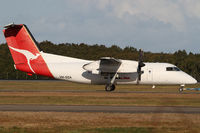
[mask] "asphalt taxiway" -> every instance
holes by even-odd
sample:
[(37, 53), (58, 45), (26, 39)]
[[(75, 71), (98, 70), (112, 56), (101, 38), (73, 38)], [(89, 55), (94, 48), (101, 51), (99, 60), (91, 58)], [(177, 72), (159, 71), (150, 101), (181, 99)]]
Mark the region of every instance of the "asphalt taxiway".
[(194, 107), (170, 106), (107, 106), (89, 105), (90, 106), (84, 105), (31, 105), (17, 104), (14, 104), (10, 105), (0, 105), (0, 111), (18, 111), (25, 112), (23, 111), (30, 112), (94, 112), (113, 113), (178, 113), (195, 114), (199, 114), (200, 112), (200, 107)]

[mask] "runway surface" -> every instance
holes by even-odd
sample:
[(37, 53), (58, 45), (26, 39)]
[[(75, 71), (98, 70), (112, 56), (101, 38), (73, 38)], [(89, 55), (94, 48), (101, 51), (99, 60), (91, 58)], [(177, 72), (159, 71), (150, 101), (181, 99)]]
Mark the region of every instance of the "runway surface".
[(93, 105), (95, 106), (88, 105), (90, 106), (82, 105), (78, 106), (74, 105), (70, 106), (66, 105), (20, 105), (14, 104), (16, 105), (0, 105), (0, 111), (17, 111), (40, 112), (94, 112), (113, 113), (180, 113), (195, 114), (199, 114), (200, 112), (200, 107), (185, 107), (173, 106), (169, 107), (163, 106), (97, 106)]
[[(96, 92), (103, 93), (106, 91), (104, 90), (16, 90), (6, 89), (2, 89), (4, 90), (0, 90), (0, 92), (56, 92), (69, 93), (67, 92), (76, 93), (76, 92), (81, 93)], [(110, 93), (146, 93), (161, 94), (200, 94), (200, 91), (190, 92), (191, 91), (175, 92), (170, 92), (164, 91), (160, 92), (156, 91), (125, 91), (121, 90), (119, 91), (107, 92)]]

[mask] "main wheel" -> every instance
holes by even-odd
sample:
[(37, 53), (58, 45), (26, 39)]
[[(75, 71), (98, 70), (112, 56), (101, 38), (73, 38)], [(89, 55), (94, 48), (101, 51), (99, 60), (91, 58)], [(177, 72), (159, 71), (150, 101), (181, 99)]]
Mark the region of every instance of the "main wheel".
[(115, 84), (111, 85), (111, 91), (114, 91), (115, 89), (115, 85), (113, 85)]
[(112, 85), (108, 84), (105, 86), (105, 90), (108, 91), (114, 91), (115, 89), (115, 85), (113, 83)]

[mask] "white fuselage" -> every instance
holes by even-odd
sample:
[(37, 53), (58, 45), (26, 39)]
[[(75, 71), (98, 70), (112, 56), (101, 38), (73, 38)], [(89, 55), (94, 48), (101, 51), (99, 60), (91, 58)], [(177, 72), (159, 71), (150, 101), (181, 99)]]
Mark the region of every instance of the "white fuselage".
[[(108, 79), (107, 75), (104, 75), (96, 73), (92, 71), (88, 71), (83, 68), (84, 65), (95, 61), (91, 61), (62, 56), (44, 53), (42, 51), (41, 54), (45, 61), (54, 78), (59, 79), (75, 82), (93, 84), (106, 84), (108, 83)], [(140, 84), (155, 84), (153, 85), (160, 84), (172, 85), (177, 84), (195, 84), (197, 81), (192, 77), (186, 73), (178, 69), (174, 70), (170, 70), (170, 68), (177, 68), (177, 67), (171, 64), (167, 63), (145, 63), (145, 66), (142, 68), (143, 74), (142, 73)], [(137, 84), (137, 76), (138, 78), (137, 69), (138, 62), (134, 61), (126, 60), (121, 60), (122, 63), (117, 73), (118, 73), (117, 77), (115, 81), (115, 84)], [(169, 68), (169, 70), (166, 69)]]

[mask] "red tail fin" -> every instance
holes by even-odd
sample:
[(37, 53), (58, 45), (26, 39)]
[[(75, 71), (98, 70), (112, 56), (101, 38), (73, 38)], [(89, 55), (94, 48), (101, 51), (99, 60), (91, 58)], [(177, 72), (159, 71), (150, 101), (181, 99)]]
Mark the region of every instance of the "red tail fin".
[(27, 25), (22, 24), (18, 25), (12, 24), (5, 26), (5, 28), (3, 31), (9, 48), (13, 58), (16, 68), (17, 69), (28, 73), (32, 73), (41, 75), (53, 77), (46, 64), (40, 53), (40, 52), (36, 44), (36, 42), (32, 35), (26, 26)]

